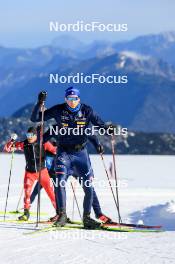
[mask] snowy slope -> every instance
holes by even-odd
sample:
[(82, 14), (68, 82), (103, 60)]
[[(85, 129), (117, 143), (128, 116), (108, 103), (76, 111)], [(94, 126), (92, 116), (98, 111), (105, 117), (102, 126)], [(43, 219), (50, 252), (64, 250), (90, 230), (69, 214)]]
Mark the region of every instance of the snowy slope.
[[(175, 263), (175, 255), (174, 251), (175, 243), (175, 239), (173, 230), (175, 230), (175, 206), (173, 201), (174, 197), (175, 181), (174, 172), (175, 156), (117, 156), (116, 160), (119, 183), (120, 207), (123, 221), (128, 221), (133, 222), (141, 220), (147, 224), (163, 224), (166, 230), (172, 230), (161, 233), (112, 233), (110, 232), (77, 230), (54, 232), (50, 232), (37, 235), (26, 235), (34, 225), (28, 224), (13, 224), (0, 222), (0, 240), (1, 246), (0, 257), (1, 263), (19, 263), (22, 261), (25, 263), (60, 263), (64, 264), (73, 263), (98, 263), (102, 264), (125, 263)], [(102, 164), (99, 156), (92, 156), (91, 159), (95, 174), (95, 185), (104, 213), (111, 216), (114, 220), (118, 220), (113, 200), (106, 179)], [(23, 155), (15, 155), (14, 164), (8, 206), (8, 210), (15, 210), (19, 196), (23, 179), (23, 173), (25, 164)], [(4, 210), (9, 170), (10, 159), (10, 155), (0, 154), (1, 171), (0, 178), (0, 211)], [(42, 191), (41, 211), (48, 212), (48, 216), (54, 215), (54, 210), (44, 191)], [(72, 193), (68, 182), (68, 215), (72, 217)], [(81, 189), (77, 184), (76, 191), (81, 209), (83, 193)], [(105, 156), (107, 167), (111, 160), (111, 156)], [(36, 211), (36, 202), (32, 207), (32, 211)], [(79, 219), (77, 209), (74, 218)], [(43, 215), (43, 219), (47, 217)]]

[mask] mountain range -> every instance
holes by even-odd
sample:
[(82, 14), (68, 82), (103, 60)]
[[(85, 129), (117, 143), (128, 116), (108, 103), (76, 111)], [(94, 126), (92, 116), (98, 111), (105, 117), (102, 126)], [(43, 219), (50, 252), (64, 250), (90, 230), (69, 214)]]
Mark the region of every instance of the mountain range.
[(98, 73), (105, 76), (112, 75), (127, 75), (128, 79), (128, 84), (102, 84), (98, 83), (92, 84), (80, 83), (73, 85), (80, 89), (81, 93), (82, 101), (93, 106), (96, 111), (106, 121), (110, 120), (135, 131), (173, 133), (175, 132), (175, 108), (174, 104), (175, 98), (175, 57), (173, 56), (175, 48), (175, 32), (167, 32), (156, 35), (148, 35), (139, 37), (132, 40), (120, 42), (96, 41), (90, 44), (84, 44), (83, 42), (70, 37), (62, 36), (54, 40), (50, 45), (33, 49), (21, 49), (0, 47), (0, 117), (6, 117), (11, 116), (15, 111), (29, 103), (35, 104), (38, 92), (42, 90), (48, 90), (48, 99), (47, 103), (48, 107), (57, 103), (61, 103), (64, 99), (64, 89), (73, 84), (49, 84), (49, 74), (52, 73), (66, 76), (75, 74), (79, 72), (85, 75), (89, 75), (93, 73)]

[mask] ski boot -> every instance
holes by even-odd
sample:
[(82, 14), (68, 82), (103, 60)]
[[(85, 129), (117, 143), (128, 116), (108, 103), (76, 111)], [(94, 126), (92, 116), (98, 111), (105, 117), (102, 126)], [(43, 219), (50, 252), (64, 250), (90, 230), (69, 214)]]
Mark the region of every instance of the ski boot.
[(84, 214), (83, 219), (83, 224), (85, 229), (96, 229), (100, 227), (101, 225), (102, 224), (98, 222), (90, 217), (90, 214)]
[(21, 221), (28, 221), (28, 220), (30, 216), (29, 210), (28, 209), (24, 209), (24, 214), (18, 217), (18, 220)]
[(100, 215), (96, 216), (97, 219), (104, 224), (108, 224), (112, 223), (112, 220), (107, 216), (101, 213)]
[(66, 211), (67, 210), (63, 209), (61, 210), (60, 211), (60, 212), (58, 216), (58, 218), (53, 225), (53, 226), (57, 227), (61, 227), (65, 226), (66, 222), (67, 224), (67, 218)]

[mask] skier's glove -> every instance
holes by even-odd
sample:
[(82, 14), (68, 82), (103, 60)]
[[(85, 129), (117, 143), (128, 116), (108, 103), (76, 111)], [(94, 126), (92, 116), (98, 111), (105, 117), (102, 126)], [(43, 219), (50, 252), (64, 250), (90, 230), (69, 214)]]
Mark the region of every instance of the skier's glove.
[(103, 144), (102, 146), (101, 144), (97, 146), (97, 153), (102, 154), (104, 153), (104, 149)]
[(13, 133), (12, 135), (11, 133), (11, 141), (16, 141), (17, 137), (18, 137), (17, 134)]
[(115, 135), (115, 132), (116, 126), (113, 125), (113, 124), (109, 124), (111, 125), (108, 125), (106, 131), (107, 131), (107, 135)]
[(43, 91), (39, 93), (38, 98), (38, 104), (41, 105), (46, 101), (47, 93), (46, 91)]

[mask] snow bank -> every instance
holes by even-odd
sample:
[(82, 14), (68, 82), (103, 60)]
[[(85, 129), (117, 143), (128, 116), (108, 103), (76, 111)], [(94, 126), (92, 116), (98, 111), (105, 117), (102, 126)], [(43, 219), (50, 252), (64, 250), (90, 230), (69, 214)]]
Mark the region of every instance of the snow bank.
[(162, 204), (146, 207), (145, 209), (140, 211), (136, 211), (131, 214), (130, 215), (130, 219), (131, 223), (143, 223), (149, 225), (162, 225), (165, 230), (174, 231), (175, 231), (175, 201), (171, 201), (164, 204)]

